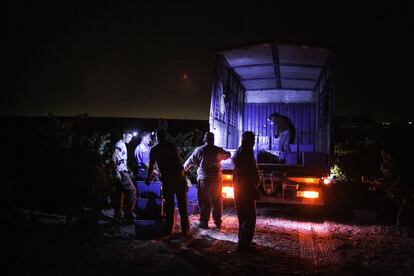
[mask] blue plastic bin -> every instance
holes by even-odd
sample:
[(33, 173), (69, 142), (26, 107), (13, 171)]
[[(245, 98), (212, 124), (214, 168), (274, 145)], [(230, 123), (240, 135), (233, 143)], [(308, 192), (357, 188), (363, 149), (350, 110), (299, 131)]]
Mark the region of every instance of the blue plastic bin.
[(136, 213), (138, 218), (143, 219), (158, 219), (158, 220), (162, 218), (162, 213), (163, 201), (162, 199), (154, 198), (137, 198), (136, 205)]
[(136, 182), (137, 192), (137, 197), (144, 198), (161, 198), (162, 196), (162, 190), (161, 186), (162, 186), (161, 182), (152, 182), (148, 185), (143, 181), (138, 181)]
[(192, 187), (189, 187), (187, 195), (188, 200), (195, 201), (193, 200), (197, 201), (197, 188), (194, 186), (190, 186)]

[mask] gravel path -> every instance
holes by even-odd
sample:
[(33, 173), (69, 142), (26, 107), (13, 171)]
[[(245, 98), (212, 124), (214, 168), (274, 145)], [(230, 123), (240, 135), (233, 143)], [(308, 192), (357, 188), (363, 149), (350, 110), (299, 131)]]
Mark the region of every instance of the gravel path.
[[(134, 226), (113, 227), (107, 224), (101, 225), (101, 235), (78, 236), (74, 233), (69, 233), (60, 218), (43, 216), (37, 225), (9, 229), (14, 235), (2, 235), (0, 253), (5, 256), (4, 265), (0, 271), (2, 275), (18, 274), (33, 275), (162, 275), (346, 275), (364, 274), (373, 275), (414, 275), (414, 236), (412, 230), (406, 228), (396, 229), (391, 226), (362, 226), (292, 215), (279, 210), (270, 210), (264, 207), (259, 207), (255, 235), (256, 251), (241, 253), (236, 251), (238, 224), (234, 208), (225, 208), (223, 219), (223, 228), (219, 230), (212, 228), (208, 230), (193, 227), (189, 237), (182, 237), (177, 224), (172, 235), (145, 241), (134, 239), (135, 230)], [(192, 224), (198, 220), (198, 214), (190, 217)]]

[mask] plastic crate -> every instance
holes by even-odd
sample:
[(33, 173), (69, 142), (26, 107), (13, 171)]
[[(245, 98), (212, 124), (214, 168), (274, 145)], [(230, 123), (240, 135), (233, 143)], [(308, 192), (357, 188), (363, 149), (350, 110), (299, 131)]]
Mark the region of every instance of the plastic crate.
[(194, 186), (190, 187), (189, 187), (187, 194), (187, 197), (189, 201), (197, 201), (197, 188)]
[(198, 204), (197, 202), (188, 202), (187, 208), (188, 212), (188, 215), (194, 215), (199, 213), (199, 209)]
[[(198, 202), (196, 201), (188, 201), (187, 204), (187, 209), (188, 215), (192, 215), (197, 214), (199, 211), (198, 206)], [(176, 200), (175, 203), (175, 208), (178, 208), (178, 204)]]
[(154, 198), (137, 198), (136, 205), (136, 213), (138, 218), (143, 219), (160, 219), (162, 218), (163, 206), (163, 201), (162, 199)]
[(137, 189), (137, 197), (144, 198), (161, 198), (162, 196), (162, 183), (160, 182), (150, 182), (148, 185), (144, 183), (146, 182), (141, 181), (137, 181), (136, 183)]

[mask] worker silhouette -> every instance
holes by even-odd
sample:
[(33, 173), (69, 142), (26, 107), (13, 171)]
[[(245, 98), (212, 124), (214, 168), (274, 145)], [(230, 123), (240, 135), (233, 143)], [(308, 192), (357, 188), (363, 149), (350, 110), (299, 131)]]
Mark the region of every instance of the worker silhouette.
[(237, 150), (233, 158), (234, 168), (234, 190), (237, 215), (239, 224), (238, 241), (237, 250), (248, 250), (252, 249), (252, 241), (255, 229), (256, 219), (256, 200), (260, 199), (260, 195), (258, 190), (259, 180), (259, 174), (256, 162), (254, 156), (253, 149), (255, 142), (255, 135), (252, 131), (247, 131), (242, 134), (242, 140), (241, 145)]
[(222, 180), (221, 161), (231, 158), (231, 153), (220, 147), (214, 145), (214, 134), (211, 132), (206, 132), (203, 139), (204, 145), (197, 147), (184, 164), (184, 169), (187, 171), (193, 166), (197, 167), (197, 194), (200, 211), (200, 217), (198, 227), (203, 228), (208, 228), (208, 224), (212, 205), (212, 211), (214, 223), (217, 228), (221, 228), (223, 203), (222, 192)]
[(178, 149), (176, 145), (166, 140), (166, 131), (163, 129), (158, 129), (156, 133), (158, 144), (151, 148), (150, 153), (149, 166), (145, 183), (149, 184), (154, 174), (154, 166), (156, 163), (161, 174), (163, 197), (165, 201), (165, 210), (166, 214), (165, 218), (166, 234), (171, 234), (174, 226), (174, 194), (176, 197), (178, 202), (178, 206), (181, 222), (181, 230), (184, 236), (188, 234), (190, 226), (189, 221), (187, 207), (187, 194), (188, 188), (182, 163), (178, 153)]

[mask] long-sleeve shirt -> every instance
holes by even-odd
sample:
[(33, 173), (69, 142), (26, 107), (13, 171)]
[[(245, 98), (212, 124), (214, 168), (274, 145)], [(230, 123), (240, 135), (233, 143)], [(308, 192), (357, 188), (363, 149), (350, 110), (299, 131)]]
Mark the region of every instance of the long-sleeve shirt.
[(186, 170), (192, 166), (197, 166), (197, 178), (198, 180), (210, 178), (217, 178), (221, 177), (221, 161), (230, 158), (231, 154), (227, 151), (220, 147), (206, 144), (195, 149), (191, 156), (188, 158), (184, 164), (184, 169)]

